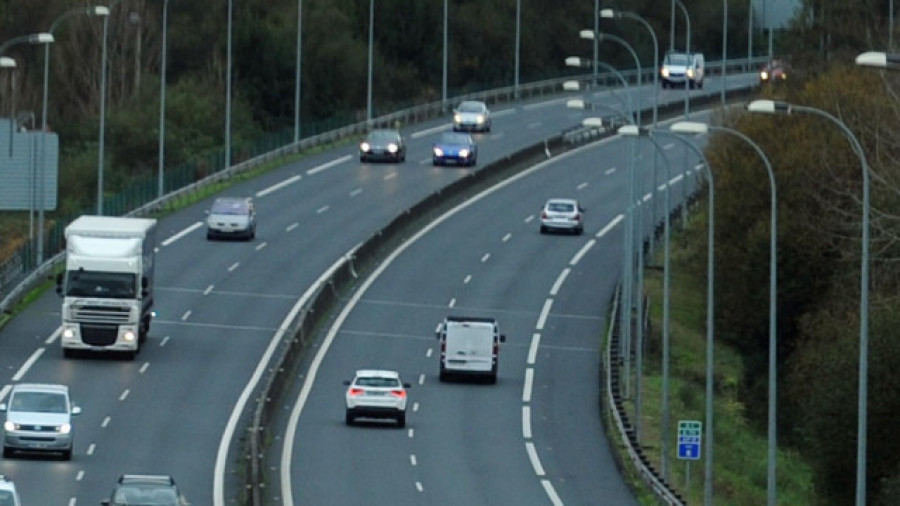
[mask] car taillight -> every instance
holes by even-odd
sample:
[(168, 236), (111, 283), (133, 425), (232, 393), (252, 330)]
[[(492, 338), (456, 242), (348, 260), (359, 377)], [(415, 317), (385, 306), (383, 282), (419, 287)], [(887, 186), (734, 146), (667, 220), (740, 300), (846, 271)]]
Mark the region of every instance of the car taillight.
[(576, 222), (577, 221), (581, 221), (582, 219), (582, 215), (581, 213), (577, 213), (575, 217)]
[(499, 350), (499, 344), (495, 342), (493, 346), (493, 353), (495, 357), (498, 354)]
[(349, 389), (349, 395), (353, 396), (360, 395), (364, 393), (364, 390), (360, 388), (353, 388)]
[(548, 216), (546, 212), (542, 212), (541, 218), (543, 219), (547, 219), (548, 217)]
[(392, 395), (399, 398), (403, 398), (407, 395), (406, 394), (405, 390), (393, 390), (392, 389), (391, 394)]
[(440, 350), (442, 354), (445, 353), (446, 349), (446, 341), (442, 341)]

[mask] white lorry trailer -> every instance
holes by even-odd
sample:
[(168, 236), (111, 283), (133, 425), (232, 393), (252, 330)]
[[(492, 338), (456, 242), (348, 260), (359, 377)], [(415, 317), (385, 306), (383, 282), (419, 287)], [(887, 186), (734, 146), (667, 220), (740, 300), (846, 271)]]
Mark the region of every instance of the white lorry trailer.
[(155, 263), (156, 219), (96, 216), (81, 216), (66, 227), (66, 270), (57, 277), (57, 291), (63, 298), (61, 344), (65, 356), (70, 358), (75, 350), (110, 351), (124, 352), (132, 360), (149, 332), (154, 300), (153, 293)]

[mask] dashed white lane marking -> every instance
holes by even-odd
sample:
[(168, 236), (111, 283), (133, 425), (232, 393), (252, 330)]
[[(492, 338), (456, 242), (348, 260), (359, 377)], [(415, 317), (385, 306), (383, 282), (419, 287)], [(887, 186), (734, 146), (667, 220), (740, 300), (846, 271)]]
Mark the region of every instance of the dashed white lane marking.
[(511, 233), (506, 233), (502, 239), (502, 242), (508, 242), (511, 237), (512, 234)]
[(577, 265), (578, 263), (583, 257), (596, 243), (596, 239), (591, 239), (574, 255), (570, 262), (570, 265), (573, 266)]
[(530, 215), (524, 219), (525, 224), (526, 223), (529, 223), (534, 220), (535, 216), (534, 215)]
[(491, 256), (490, 253), (486, 253), (482, 256), (481, 261), (482, 263), (486, 263), (490, 257)]
[(428, 348), (425, 355), (427, 359), (431, 357), (433, 353), (433, 349), (432, 348)]
[(522, 406), (522, 431), (524, 439), (532, 439), (531, 416), (530, 406)]
[(413, 438), (414, 436), (414, 429), (410, 428), (409, 428), (407, 432), (408, 438)]
[(415, 484), (416, 488), (418, 492), (423, 492), (423, 487), (422, 483), (417, 481)]
[(130, 389), (125, 389), (119, 397), (118, 401), (125, 401), (129, 395), (130, 393)]
[(410, 457), (410, 462), (411, 466), (417, 466), (417, 459), (415, 454), (411, 454)]
[(416, 401), (413, 405), (413, 412), (418, 412), (419, 408), (419, 403), (417, 402)]
[(139, 370), (139, 374), (144, 374), (149, 367), (149, 362), (144, 362), (140, 368)]
[(386, 181), (389, 180), (396, 178), (398, 174), (396, 173), (398, 172), (392, 172), (387, 174), (386, 174), (383, 179)]
[(101, 423), (101, 428), (106, 428), (109, 424), (111, 420), (111, 418), (110, 416), (106, 416)]
[(171, 244), (195, 230), (203, 226), (203, 222), (198, 221), (179, 232), (173, 235), (161, 242), (161, 246), (167, 246)]
[(455, 307), (456, 303), (456, 299), (454, 298), (452, 298), (449, 303), (448, 306), (449, 307), (451, 308)]
[(544, 488), (546, 493), (554, 506), (564, 506), (562, 501), (556, 492), (550, 480), (544, 479), (541, 482)]
[(530, 441), (525, 442), (526, 450), (534, 470), (535, 474), (539, 476), (544, 476), (545, 472), (537, 455), (537, 453), (534, 444)]
[(88, 448), (86, 454), (89, 455), (93, 455), (94, 451), (95, 451), (96, 445), (95, 443), (91, 443)]
[(82, 481), (84, 477), (84, 470), (79, 470), (79, 471), (76, 476), (76, 481)]
[(523, 385), (522, 402), (527, 403), (531, 402), (533, 383), (533, 378), (534, 372), (533, 368), (530, 367), (525, 370), (525, 377)]
[(44, 352), (46, 348), (41, 347), (36, 350), (25, 362), (16, 373), (12, 378), (12, 382), (18, 382), (27, 372), (39, 358)]
[(165, 336), (161, 341), (159, 346), (162, 347), (166, 345), (170, 338), (170, 336)]
[(281, 181), (259, 191), (254, 195), (257, 197), (262, 197), (295, 183), (301, 180), (302, 176), (298, 174)]
[(576, 186), (577, 191), (578, 190), (582, 190), (588, 186), (588, 182), (584, 182)]
[(560, 274), (551, 289), (550, 294), (552, 296), (556, 296), (561, 286), (571, 271), (571, 268), (565, 268)]
[(616, 167), (612, 167), (604, 171), (604, 175), (610, 175), (616, 172)]
[(643, 201), (649, 201), (652, 197), (652, 193), (646, 193), (643, 197)]
[(182, 316), (181, 319), (182, 321), (186, 321), (190, 316), (192, 312), (191, 310), (187, 310)]
[(308, 170), (306, 172), (307, 175), (311, 175), (316, 174), (323, 171), (350, 160), (353, 158), (351, 155), (347, 155), (323, 164)]
[(6, 396), (8, 394), (12, 387), (11, 385), (4, 385), (2, 389), (0, 389), (0, 401), (2, 401)]
[(325, 205), (316, 210), (316, 214), (321, 214), (329, 210), (331, 206)]
[(227, 270), (230, 272), (232, 272), (238, 268), (240, 264), (240, 262), (236, 262), (230, 266)]
[(357, 189), (352, 190), (349, 194), (350, 197), (354, 197), (359, 195), (361, 194), (363, 190), (361, 188), (357, 188)]
[(68, 506), (75, 506), (76, 502), (76, 497), (75, 499), (74, 497), (69, 499)]
[(56, 340), (61, 334), (62, 330), (62, 326), (58, 327), (54, 330), (54, 331), (48, 338), (45, 342), (45, 344), (53, 344)]
[(444, 124), (439, 126), (415, 132), (410, 135), (411, 138), (416, 139), (428, 135), (442, 131), (450, 129), (452, 126), (452, 124)]
[(285, 230), (288, 232), (292, 231), (298, 227), (299, 226), (299, 222), (295, 222), (287, 226)]
[(527, 365), (534, 365), (536, 361), (536, 355), (540, 344), (541, 334), (537, 333), (533, 333), (532, 340), (529, 349), (527, 360)]
[(468, 284), (471, 281), (472, 277), (471, 275), (467, 275), (464, 279), (463, 282), (464, 284)]
[(214, 286), (215, 285), (211, 284), (203, 291), (203, 295), (205, 296), (212, 292)]
[(425, 381), (425, 376), (424, 374), (420, 374), (418, 381), (419, 386), (420, 385), (423, 385)]
[(667, 143), (669, 144), (665, 144), (661, 147), (665, 150), (672, 149), (675, 145), (675, 143)]
[(545, 302), (536, 325), (536, 330), (543, 330), (547, 318), (549, 314), (550, 309), (553, 303), (553, 298), (548, 298)]
[(260, 242), (255, 248), (256, 251), (260, 251), (261, 250), (267, 246), (267, 242)]

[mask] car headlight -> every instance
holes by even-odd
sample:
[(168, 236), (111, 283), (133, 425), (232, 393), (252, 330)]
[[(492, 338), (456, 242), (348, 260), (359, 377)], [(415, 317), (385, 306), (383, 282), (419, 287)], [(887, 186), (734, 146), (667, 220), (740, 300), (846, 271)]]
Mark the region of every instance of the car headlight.
[(16, 424), (10, 421), (6, 421), (4, 424), (4, 429), (7, 431), (13, 431), (17, 430)]
[(389, 144), (387, 148), (390, 153), (395, 153), (398, 151), (398, 147), (397, 144), (392, 143), (390, 144)]
[(485, 116), (482, 115), (478, 115), (476, 119), (477, 123), (481, 124), (485, 122)]
[(371, 148), (370, 144), (368, 142), (364, 142), (360, 144), (360, 150), (364, 152), (368, 152)]
[(443, 157), (444, 155), (444, 153), (442, 149), (438, 147), (434, 147), (433, 150), (433, 155), (437, 157)]
[(782, 73), (780, 77), (781, 77), (782, 80), (786, 80), (787, 76), (787, 74), (786, 73)]
[(459, 114), (455, 114), (454, 117), (454, 122), (458, 123), (462, 122), (462, 116)]
[(687, 69), (686, 72), (686, 76), (689, 78), (693, 78), (694, 76), (694, 70), (692, 69)]
[(769, 76), (767, 71), (761, 71), (760, 76), (761, 79), (764, 80), (768, 79)]
[(122, 337), (124, 341), (130, 342), (134, 341), (136, 336), (134, 332), (130, 330), (123, 332)]
[(666, 78), (669, 77), (670, 73), (668, 68), (664, 67), (661, 69), (661, 73), (662, 77)]
[(466, 149), (464, 148), (459, 151), (459, 156), (462, 157), (468, 157), (470, 152), (469, 149)]
[(65, 423), (57, 427), (59, 433), (64, 434), (69, 434), (71, 431), (71, 424), (67, 423)]

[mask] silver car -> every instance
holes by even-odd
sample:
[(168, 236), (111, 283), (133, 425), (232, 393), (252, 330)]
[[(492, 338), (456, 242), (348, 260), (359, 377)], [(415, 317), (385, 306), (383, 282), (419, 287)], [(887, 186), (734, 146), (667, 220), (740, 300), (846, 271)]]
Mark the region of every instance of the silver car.
[(207, 214), (207, 239), (223, 238), (230, 237), (241, 238), (249, 241), (255, 237), (256, 223), (256, 214), (252, 198), (232, 197), (220, 197), (215, 200)]
[(81, 414), (81, 408), (70, 402), (68, 386), (53, 384), (27, 383), (19, 383), (12, 388), (8, 402), (0, 403), (0, 412), (6, 412), (3, 439), (3, 458), (11, 457), (16, 451), (44, 451), (61, 453), (64, 460), (71, 459), (74, 438), (71, 416)]
[(577, 200), (573, 199), (555, 198), (547, 201), (542, 210), (541, 215), (540, 233), (543, 234), (549, 231), (562, 231), (571, 232), (581, 236), (584, 229), (584, 210)]
[(0, 474), (0, 506), (21, 506), (21, 502), (14, 483), (5, 476)]
[(454, 111), (453, 122), (453, 130), (456, 131), (490, 132), (492, 124), (490, 112), (485, 103), (480, 101), (462, 101)]

